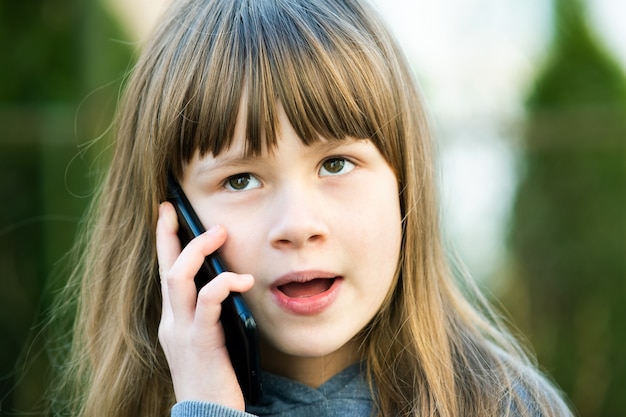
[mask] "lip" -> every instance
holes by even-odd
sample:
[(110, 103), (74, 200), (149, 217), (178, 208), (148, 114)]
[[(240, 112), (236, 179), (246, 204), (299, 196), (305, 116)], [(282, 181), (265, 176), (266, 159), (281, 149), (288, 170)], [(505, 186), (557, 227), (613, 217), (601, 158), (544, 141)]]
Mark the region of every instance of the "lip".
[[(322, 312), (332, 305), (338, 294), (344, 278), (339, 275), (325, 271), (299, 271), (284, 275), (276, 280), (272, 285), (271, 292), (277, 304), (287, 312), (298, 315), (314, 315)], [(306, 297), (290, 297), (278, 288), (289, 283), (305, 283), (315, 279), (333, 279), (331, 286), (321, 293)]]

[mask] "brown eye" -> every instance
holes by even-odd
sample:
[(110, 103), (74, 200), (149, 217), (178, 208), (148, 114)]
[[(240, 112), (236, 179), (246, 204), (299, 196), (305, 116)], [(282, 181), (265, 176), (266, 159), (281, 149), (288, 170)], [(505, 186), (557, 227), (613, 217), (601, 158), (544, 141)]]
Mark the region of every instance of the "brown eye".
[(320, 175), (325, 176), (344, 174), (351, 171), (354, 167), (353, 163), (344, 158), (339, 157), (335, 157), (326, 160), (322, 164), (320, 171)]
[(258, 188), (260, 185), (260, 181), (255, 177), (252, 174), (246, 173), (230, 176), (225, 182), (225, 188), (234, 191), (241, 191), (254, 188)]

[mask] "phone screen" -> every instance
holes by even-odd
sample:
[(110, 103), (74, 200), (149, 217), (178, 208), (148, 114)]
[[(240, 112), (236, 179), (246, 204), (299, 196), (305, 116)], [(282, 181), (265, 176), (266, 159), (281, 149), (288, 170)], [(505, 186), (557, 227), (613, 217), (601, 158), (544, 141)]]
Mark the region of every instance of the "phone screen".
[[(246, 401), (251, 404), (256, 404), (261, 400), (262, 391), (257, 328), (256, 323), (240, 293), (231, 293), (223, 303), (220, 319), (225, 333), (226, 344), (232, 364)], [(193, 208), (173, 174), (168, 173), (168, 199), (174, 206), (177, 212), (179, 223), (178, 235), (183, 247), (189, 243), (193, 238), (202, 234), (205, 230)], [(197, 292), (207, 283), (226, 269), (217, 252), (205, 257), (205, 262), (194, 278)]]

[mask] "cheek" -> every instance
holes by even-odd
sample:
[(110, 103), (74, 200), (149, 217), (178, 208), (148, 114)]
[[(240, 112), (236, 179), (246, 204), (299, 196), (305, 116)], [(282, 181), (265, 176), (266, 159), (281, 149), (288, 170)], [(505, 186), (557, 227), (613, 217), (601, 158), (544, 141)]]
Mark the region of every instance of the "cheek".
[(384, 192), (379, 192), (376, 197), (366, 202), (367, 209), (363, 214), (361, 221), (361, 227), (363, 231), (367, 230), (367, 236), (362, 237), (369, 240), (368, 245), (373, 247), (372, 251), (380, 253), (380, 256), (389, 260), (396, 260), (399, 253), (402, 232), (400, 204), (395, 184), (391, 183), (389, 188), (383, 187)]
[(378, 292), (382, 291), (384, 296), (393, 282), (400, 255), (402, 233), (401, 216), (398, 198), (393, 187), (388, 191), (377, 194), (378, 198), (363, 202), (362, 209), (350, 217), (350, 226), (346, 225), (345, 233), (352, 232), (348, 234), (352, 243), (349, 245), (351, 249), (350, 257), (357, 260), (363, 276), (368, 276), (370, 281), (368, 285), (375, 287)]
[(243, 228), (240, 230), (236, 227), (229, 227), (225, 225), (225, 227), (228, 232), (228, 237), (224, 245), (220, 250), (221, 255), (231, 271), (238, 273), (251, 273), (255, 271), (255, 265), (260, 256), (259, 252), (260, 246), (256, 237), (250, 232), (246, 233)]
[(381, 208), (374, 218), (380, 219), (378, 223), (379, 225), (377, 232), (380, 236), (376, 243), (377, 247), (374, 249), (379, 251), (378, 261), (384, 266), (385, 285), (388, 287), (392, 284), (399, 261), (400, 255), (402, 236), (402, 225), (400, 205), (397, 193), (391, 190), (387, 196), (387, 201), (396, 202), (391, 204), (387, 204)]
[(219, 250), (220, 254), (229, 270), (238, 273), (251, 273), (252, 260), (258, 259), (258, 255), (255, 251), (259, 250), (259, 238), (255, 234), (259, 234), (259, 220), (254, 218), (251, 213), (240, 213), (231, 210), (218, 213), (213, 213), (213, 224), (219, 224), (224, 227), (227, 232), (227, 238), (224, 244)]
[(359, 260), (364, 264), (379, 270), (383, 268), (389, 270), (391, 264), (395, 266), (399, 255), (401, 232), (399, 217), (394, 219), (377, 217), (362, 216), (368, 221), (372, 218), (381, 219), (364, 223), (356, 220), (349, 225), (345, 222), (344, 227), (344, 234), (347, 238), (345, 241), (345, 249), (349, 250), (349, 254), (350, 258)]

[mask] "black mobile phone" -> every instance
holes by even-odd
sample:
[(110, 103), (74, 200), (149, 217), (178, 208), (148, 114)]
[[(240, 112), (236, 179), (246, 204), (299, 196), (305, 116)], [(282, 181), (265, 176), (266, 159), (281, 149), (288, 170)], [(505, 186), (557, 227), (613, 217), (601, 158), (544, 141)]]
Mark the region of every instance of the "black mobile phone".
[[(226, 344), (234, 370), (246, 401), (251, 404), (259, 403), (262, 395), (262, 391), (257, 327), (255, 321), (240, 293), (232, 292), (222, 304), (222, 309), (220, 319), (224, 329)], [(168, 187), (167, 198), (174, 206), (178, 214), (179, 226), (178, 235), (183, 247), (189, 243), (193, 238), (203, 233), (205, 229), (202, 224), (174, 175), (170, 172), (168, 176)], [(217, 252), (215, 252), (205, 258), (204, 264), (195, 276), (195, 284), (198, 292), (207, 283), (219, 274), (226, 270)]]

